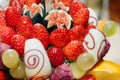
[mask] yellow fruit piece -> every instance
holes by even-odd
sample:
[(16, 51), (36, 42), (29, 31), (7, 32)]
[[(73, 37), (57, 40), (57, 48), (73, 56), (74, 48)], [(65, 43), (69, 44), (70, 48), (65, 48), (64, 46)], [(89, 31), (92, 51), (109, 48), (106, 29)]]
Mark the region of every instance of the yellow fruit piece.
[(104, 25), (107, 20), (103, 19), (104, 20), (100, 20), (98, 23), (98, 29), (102, 31)]
[(96, 77), (96, 80), (120, 80), (120, 74), (115, 73), (111, 73), (103, 71), (96, 71), (89, 73), (92, 74)]
[(105, 60), (106, 61), (103, 61), (96, 65), (95, 68), (94, 68), (87, 73), (89, 74), (93, 74), (96, 78), (96, 80), (120, 80), (120, 65), (117, 64), (113, 62)]
[(105, 60), (101, 62), (97, 65), (96, 66), (93, 70), (94, 71), (104, 71), (112, 73), (119, 73), (120, 75), (120, 65), (117, 64), (111, 61), (110, 61)]

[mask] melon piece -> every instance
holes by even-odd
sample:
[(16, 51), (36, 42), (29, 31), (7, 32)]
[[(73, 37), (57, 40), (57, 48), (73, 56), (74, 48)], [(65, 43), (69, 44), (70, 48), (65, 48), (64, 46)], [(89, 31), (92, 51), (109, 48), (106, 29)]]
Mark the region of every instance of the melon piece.
[(32, 20), (34, 24), (37, 23), (41, 23), (42, 25), (45, 14), (45, 10), (42, 4), (40, 3), (38, 4), (34, 3), (30, 6), (24, 5), (23, 9), (22, 14), (25, 15), (29, 16)]
[(63, 27), (67, 28), (68, 31), (72, 26), (73, 19), (72, 18), (66, 11), (60, 10), (51, 10), (48, 14), (44, 19), (44, 23), (48, 30), (50, 32), (55, 29), (58, 28), (63, 28)]

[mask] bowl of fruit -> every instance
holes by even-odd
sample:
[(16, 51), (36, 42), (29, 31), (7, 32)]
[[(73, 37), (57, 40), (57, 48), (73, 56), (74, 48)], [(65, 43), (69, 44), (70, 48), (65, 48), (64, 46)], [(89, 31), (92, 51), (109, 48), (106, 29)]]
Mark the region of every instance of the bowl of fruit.
[[(120, 66), (113, 62), (105, 60), (104, 56), (108, 54), (111, 45), (107, 37), (112, 36), (116, 31), (118, 27), (117, 23), (113, 21), (104, 21), (100, 23), (95, 12), (92, 8), (86, 7), (88, 6), (84, 3), (77, 0), (49, 0), (51, 1), (43, 0), (9, 0), (11, 1), (4, 0), (7, 2), (1, 1), (1, 2), (6, 4), (7, 6), (0, 4), (3, 7), (0, 10), (0, 79), (3, 80), (103, 80), (100, 76), (105, 73), (104, 80), (118, 80), (120, 75), (120, 71), (118, 70)], [(106, 76), (113, 76), (110, 78), (106, 78)], [(115, 75), (110, 74), (109, 70)]]

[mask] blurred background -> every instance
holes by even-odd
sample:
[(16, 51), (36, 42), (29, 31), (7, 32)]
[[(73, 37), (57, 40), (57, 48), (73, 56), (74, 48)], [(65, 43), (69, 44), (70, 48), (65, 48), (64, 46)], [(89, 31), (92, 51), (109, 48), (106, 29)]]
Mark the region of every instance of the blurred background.
[(120, 0), (79, 0), (87, 4), (89, 8), (90, 7), (93, 8), (97, 14), (99, 19), (109, 19), (114, 20), (119, 23), (120, 23)]
[(110, 14), (108, 15), (110, 15), (110, 19), (114, 20), (120, 23), (120, 0), (109, 0), (109, 10)]

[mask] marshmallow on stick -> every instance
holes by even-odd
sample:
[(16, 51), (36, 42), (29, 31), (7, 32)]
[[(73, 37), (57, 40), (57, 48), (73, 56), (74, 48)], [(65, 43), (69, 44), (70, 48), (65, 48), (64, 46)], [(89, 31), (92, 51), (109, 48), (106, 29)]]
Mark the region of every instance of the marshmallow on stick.
[(25, 48), (24, 59), (26, 74), (28, 79), (46, 79), (51, 74), (52, 70), (49, 59), (45, 50), (45, 48), (44, 48), (42, 43), (37, 39), (28, 39), (25, 43)]

